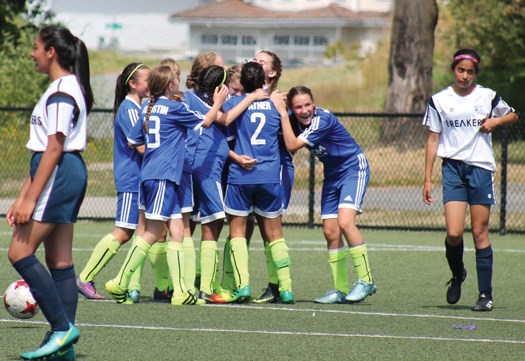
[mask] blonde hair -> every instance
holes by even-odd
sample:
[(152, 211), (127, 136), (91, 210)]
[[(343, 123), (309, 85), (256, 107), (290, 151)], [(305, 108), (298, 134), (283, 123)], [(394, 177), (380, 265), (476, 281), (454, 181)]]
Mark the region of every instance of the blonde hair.
[(235, 80), (240, 81), (241, 77), (241, 73), (242, 65), (238, 64), (236, 64), (227, 69), (227, 83), (228, 83)]
[(181, 71), (181, 67), (179, 63), (175, 60), (171, 58), (165, 58), (160, 61), (159, 66), (163, 66), (164, 65), (169, 66), (175, 70), (177, 77), (180, 77)]
[(198, 90), (198, 85), (199, 77), (203, 70), (215, 64), (217, 57), (217, 53), (210, 51), (204, 52), (200, 54), (194, 59), (190, 73), (187, 77), (186, 84), (186, 88), (190, 89), (194, 89)]

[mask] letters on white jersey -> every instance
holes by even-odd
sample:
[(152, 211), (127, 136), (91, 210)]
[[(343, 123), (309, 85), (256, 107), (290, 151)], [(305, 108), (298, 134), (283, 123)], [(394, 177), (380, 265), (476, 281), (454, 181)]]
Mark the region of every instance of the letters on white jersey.
[(480, 132), (480, 128), (484, 119), (495, 117), (499, 117), (515, 111), (509, 106), (491, 89), (476, 85), (475, 89), (468, 96), (460, 96), (453, 90), (451, 86), (432, 96), (425, 113), (423, 123), (433, 132), (440, 133), (440, 137), (437, 156), (462, 161), (470, 165), (486, 169), (494, 172), (496, 168), (492, 146), (492, 135)]

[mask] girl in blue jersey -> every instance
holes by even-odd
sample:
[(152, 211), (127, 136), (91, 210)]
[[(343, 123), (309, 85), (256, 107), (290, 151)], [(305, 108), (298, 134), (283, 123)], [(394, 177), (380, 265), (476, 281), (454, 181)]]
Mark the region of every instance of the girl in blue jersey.
[[(33, 110), (30, 125), (30, 137), (26, 147), (32, 152), (30, 172), (16, 200), (6, 213), (6, 221), (14, 228), (8, 252), (8, 258), (16, 270), (28, 284), (35, 299), (51, 327), (40, 347), (33, 351), (21, 353), (21, 357), (26, 360), (41, 359), (55, 359), (72, 360), (77, 359), (73, 345), (79, 338), (79, 330), (74, 326), (78, 299), (72, 256), (72, 247), (74, 226), (87, 186), (87, 170), (80, 154), (86, 147), (87, 137), (87, 116), (93, 106), (93, 96), (90, 84), (89, 62), (88, 53), (84, 43), (67, 29), (59, 26), (47, 26), (39, 31), (30, 57), (35, 61), (36, 70), (49, 76), (51, 83)], [(49, 272), (36, 257), (35, 253), (43, 242), (45, 247), (45, 259)]]
[(87, 298), (97, 300), (105, 298), (96, 292), (94, 280), (97, 275), (114, 256), (122, 245), (129, 241), (135, 232), (140, 232), (144, 229), (145, 221), (143, 213), (139, 214), (138, 203), (139, 175), (144, 148), (132, 148), (128, 146), (127, 137), (130, 131), (138, 121), (141, 110), (142, 99), (149, 95), (148, 90), (147, 79), (149, 68), (143, 64), (134, 62), (127, 65), (117, 77), (113, 110), (114, 118), (114, 158), (113, 162), (114, 178), (117, 194), (117, 209), (114, 230), (105, 236), (97, 243), (91, 256), (83, 270), (77, 278), (77, 285), (79, 292)]
[[(288, 108), (292, 111), (291, 121), (298, 125), (301, 132), (296, 138), (289, 121), (282, 121), (283, 134), (287, 149), (292, 152), (306, 146), (324, 163), (324, 177), (322, 193), (321, 215), (324, 233), (327, 243), (329, 262), (333, 277), (334, 289), (314, 301), (320, 303), (360, 302), (377, 291), (373, 281), (366, 246), (362, 235), (356, 225), (356, 218), (361, 212), (370, 174), (368, 161), (359, 146), (335, 116), (326, 109), (316, 108), (311, 90), (303, 86), (296, 86), (287, 93)], [(347, 254), (342, 237), (346, 239), (358, 280), (349, 292), (349, 285), (347, 265)], [(283, 119), (286, 119), (286, 108), (278, 96), (272, 98), (279, 107)]]
[(493, 177), (496, 166), (492, 149), (491, 134), (497, 127), (515, 122), (518, 118), (513, 109), (506, 104), (493, 90), (483, 87), (475, 83), (481, 61), (477, 52), (471, 49), (461, 49), (454, 54), (451, 69), (454, 75), (454, 84), (431, 97), (422, 123), (430, 128), (426, 146), (425, 169), (425, 179), (423, 191), (423, 201), (429, 205), (435, 200), (431, 195), (432, 184), (431, 177), (436, 155), (442, 158), (443, 201), (445, 210), (446, 230), (445, 248), (447, 261), (452, 274), (446, 296), (449, 304), (456, 304), (461, 296), (461, 285), (467, 274), (463, 262), (463, 237), (467, 204), (470, 205), (471, 224), (476, 256), (479, 296), (472, 311), (491, 311), (493, 307), (492, 288), (493, 254), (489, 237), (489, 225), (490, 207), (495, 203)]
[[(280, 118), (271, 101), (267, 100), (253, 103), (235, 122), (236, 141), (233, 152), (256, 160), (255, 166), (245, 167), (237, 163), (231, 163), (228, 179), (228, 184), (225, 199), (225, 208), (230, 217), (230, 251), (236, 285), (232, 300), (241, 301), (249, 299), (251, 295), (248, 267), (248, 253), (246, 235), (246, 226), (249, 215), (253, 212), (261, 216), (260, 220), (263, 231), (269, 241), (272, 259), (278, 278), (280, 297), (284, 303), (294, 303), (294, 296), (291, 288), (290, 267), (290, 260), (287, 247), (282, 233), (281, 220), (283, 204), (280, 176), (276, 169), (280, 169), (278, 134), (280, 127)], [(257, 62), (249, 62), (243, 66), (241, 73), (241, 82), (246, 93), (263, 87), (265, 76), (263, 68)], [(243, 100), (245, 96), (232, 97), (222, 106), (227, 111)]]

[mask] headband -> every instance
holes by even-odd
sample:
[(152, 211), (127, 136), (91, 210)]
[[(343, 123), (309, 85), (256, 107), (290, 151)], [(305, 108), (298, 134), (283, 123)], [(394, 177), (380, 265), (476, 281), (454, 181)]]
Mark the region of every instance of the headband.
[(131, 72), (126, 79), (126, 82), (125, 80), (124, 85), (126, 85), (129, 81), (133, 75), (138, 69), (144, 65), (144, 64), (140, 63), (142, 64), (138, 64)]
[(462, 54), (454, 57), (454, 60), (462, 60), (467, 59), (465, 60), (470, 60), (476, 64), (480, 63), (479, 62), (479, 60), (473, 56), (466, 54)]
[(224, 74), (223, 78), (221, 82), (218, 86), (219, 89), (224, 83), (225, 83), (227, 75), (227, 72), (225, 68), (224, 70)]

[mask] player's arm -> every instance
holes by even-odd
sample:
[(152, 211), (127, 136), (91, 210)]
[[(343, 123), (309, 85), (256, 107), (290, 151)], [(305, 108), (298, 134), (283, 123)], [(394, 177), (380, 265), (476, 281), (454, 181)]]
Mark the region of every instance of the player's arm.
[(228, 88), (224, 85), (220, 88), (216, 88), (213, 97), (214, 103), (211, 109), (206, 113), (204, 121), (201, 126), (205, 128), (210, 127), (213, 122), (218, 118), (218, 114), (221, 108), (223, 103), (225, 102), (228, 95)]
[(6, 220), (9, 226), (13, 227), (17, 224), (14, 223), (15, 219), (13, 213), (16, 208), (22, 203), (29, 188), (31, 184), (31, 177), (27, 177), (21, 189), (17, 198), (13, 204), (11, 205), (6, 214)]
[(227, 112), (219, 112), (218, 117), (215, 122), (219, 124), (227, 126), (231, 124), (237, 118), (249, 107), (252, 102), (265, 99), (269, 98), (264, 89), (260, 88), (246, 95), (242, 101), (233, 108)]
[(232, 150), (230, 150), (229, 153), (229, 157), (232, 161), (236, 163), (244, 169), (246, 170), (250, 170), (254, 167), (257, 162), (257, 160), (250, 157), (246, 155), (240, 155), (236, 153)]
[(281, 118), (281, 126), (283, 134), (283, 138), (288, 152), (294, 152), (300, 149), (306, 145), (304, 141), (296, 137), (292, 129), (289, 118), (287, 110), (281, 95), (277, 93), (273, 93), (271, 96), (271, 100), (272, 100)]
[(427, 140), (426, 144), (425, 161), (424, 184), (423, 192), (422, 193), (423, 197), (423, 201), (428, 205), (435, 201), (431, 195), (432, 183), (432, 173), (435, 160), (439, 143), (440, 133), (430, 131)]
[(482, 125), (479, 130), (484, 133), (490, 133), (494, 131), (497, 127), (514, 123), (518, 120), (517, 113), (512, 112), (500, 117), (489, 118), (482, 120)]

